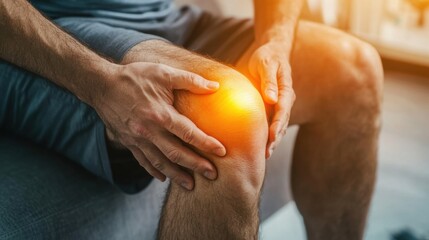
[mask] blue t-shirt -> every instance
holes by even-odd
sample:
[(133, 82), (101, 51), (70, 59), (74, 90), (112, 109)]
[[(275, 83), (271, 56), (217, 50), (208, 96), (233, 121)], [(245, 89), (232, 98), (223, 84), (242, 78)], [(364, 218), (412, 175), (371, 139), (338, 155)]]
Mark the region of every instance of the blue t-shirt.
[(34, 7), (36, 8), (52, 19), (63, 17), (92, 17), (130, 21), (147, 22), (154, 22), (161, 21), (169, 15), (170, 15), (174, 8), (172, 0), (66, 0), (30, 0)]
[(175, 6), (173, 0), (30, 0), (33, 6), (59, 25), (63, 25), (64, 21), (73, 22), (95, 22), (104, 24), (109, 26), (131, 30), (152, 35), (145, 38), (146, 40), (160, 37), (176, 43), (180, 45), (186, 37), (198, 20), (201, 13), (201, 10), (193, 6), (189, 6), (185, 8), (179, 9)]

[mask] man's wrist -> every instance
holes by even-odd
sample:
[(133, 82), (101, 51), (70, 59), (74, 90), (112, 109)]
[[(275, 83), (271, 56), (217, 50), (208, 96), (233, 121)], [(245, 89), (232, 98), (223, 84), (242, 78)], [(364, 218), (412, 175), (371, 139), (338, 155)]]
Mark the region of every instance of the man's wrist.
[(75, 85), (72, 88), (72, 92), (81, 100), (91, 106), (95, 108), (101, 100), (103, 102), (103, 97), (107, 88), (108, 88), (115, 79), (118, 74), (120, 70), (120, 65), (110, 62), (104, 59), (100, 60), (102, 61), (97, 62), (91, 66), (85, 66), (84, 70), (78, 75), (81, 75), (81, 79), (85, 79), (85, 84)]
[(255, 38), (258, 45), (263, 45), (269, 42), (274, 41), (293, 42), (294, 37), (295, 33), (295, 25), (291, 24), (278, 24), (268, 28), (262, 32), (258, 33), (257, 31)]

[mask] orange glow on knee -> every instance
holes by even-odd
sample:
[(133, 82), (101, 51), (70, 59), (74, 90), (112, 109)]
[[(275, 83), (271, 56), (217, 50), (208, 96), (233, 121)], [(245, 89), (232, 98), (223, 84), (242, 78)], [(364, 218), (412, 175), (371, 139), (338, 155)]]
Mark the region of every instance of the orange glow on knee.
[[(223, 143), (230, 155), (236, 149), (241, 152), (244, 146), (251, 145), (256, 141), (267, 138), (263, 136), (268, 131), (260, 129), (268, 129), (264, 103), (260, 94), (254, 86), (246, 78), (230, 78), (227, 76), (223, 76), (216, 79), (219, 79), (220, 87), (216, 93), (205, 95), (199, 95), (187, 93), (180, 98), (176, 102), (179, 112), (185, 115), (207, 134), (214, 137)], [(249, 148), (248, 152), (254, 151)], [(253, 136), (258, 133), (257, 137)]]
[(249, 111), (249, 109), (256, 108), (255, 104), (257, 104), (257, 100), (255, 95), (245, 91), (239, 91), (235, 90), (235, 91), (227, 93), (225, 97), (225, 106), (229, 111), (237, 113), (245, 111)]
[[(260, 118), (261, 116), (265, 116), (265, 108), (260, 94), (247, 80), (235, 79), (234, 80), (221, 82), (220, 87), (217, 93), (213, 95), (214, 99), (210, 105), (206, 105), (206, 110), (210, 112), (212, 117), (209, 119), (204, 119), (207, 121), (216, 122), (223, 125), (230, 131), (239, 130), (247, 126), (250, 122), (254, 122), (256, 118)], [(212, 112), (209, 110), (215, 110)]]

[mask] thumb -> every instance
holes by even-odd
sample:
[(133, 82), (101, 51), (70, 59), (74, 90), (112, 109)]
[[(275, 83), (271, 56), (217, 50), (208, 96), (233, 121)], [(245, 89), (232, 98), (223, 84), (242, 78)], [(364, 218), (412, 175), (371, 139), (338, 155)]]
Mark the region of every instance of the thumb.
[(204, 78), (197, 74), (182, 70), (176, 69), (171, 76), (171, 85), (173, 89), (182, 90), (187, 90), (193, 93), (199, 94), (203, 94), (212, 93), (219, 89), (219, 83), (215, 81), (210, 81)]

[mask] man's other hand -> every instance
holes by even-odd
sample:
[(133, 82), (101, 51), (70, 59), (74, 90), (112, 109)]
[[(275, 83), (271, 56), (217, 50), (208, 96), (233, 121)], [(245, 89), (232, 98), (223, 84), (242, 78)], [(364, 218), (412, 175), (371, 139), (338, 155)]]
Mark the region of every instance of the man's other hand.
[(196, 94), (209, 94), (215, 92), (219, 87), (219, 83), (207, 80), (196, 74), (174, 68), (161, 64), (139, 62), (121, 66), (116, 70), (104, 87), (102, 98), (95, 101), (95, 108), (111, 133), (113, 140), (128, 148), (141, 165), (153, 176), (162, 181), (167, 177), (189, 190), (193, 190), (194, 180), (184, 168), (203, 175), (207, 178), (213, 180), (217, 178), (217, 171), (213, 164), (190, 149), (188, 144), (204, 152), (221, 156), (226, 155), (226, 149), (219, 141), (201, 131), (194, 123), (173, 108), (174, 98), (174, 90), (187, 90)]
[(270, 157), (274, 149), (280, 142), (283, 136), (285, 135), (292, 107), (295, 100), (295, 95), (292, 86), (292, 82), (291, 69), (288, 57), (288, 54), (290, 47), (285, 40), (271, 40), (258, 47), (251, 57), (249, 63), (249, 70), (252, 75), (261, 82), (261, 93), (264, 100), (267, 104), (275, 105), (273, 114), (270, 118), (269, 136), (266, 153), (266, 158)]

